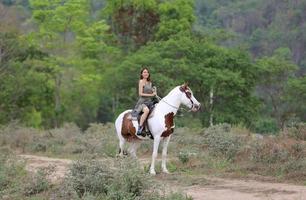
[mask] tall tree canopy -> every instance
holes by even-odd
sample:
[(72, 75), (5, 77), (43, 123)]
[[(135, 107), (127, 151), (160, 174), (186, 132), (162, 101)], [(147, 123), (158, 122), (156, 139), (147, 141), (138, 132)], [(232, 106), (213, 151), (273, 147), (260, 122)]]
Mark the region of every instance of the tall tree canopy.
[[(204, 108), (202, 112), (195, 114), (204, 126), (214, 123), (224, 122), (242, 124), (260, 129), (259, 121), (270, 120), (279, 128), (284, 127), (290, 120), (305, 121), (305, 69), (305, 44), (303, 37), (305, 17), (303, 10), (306, 4), (304, 0), (293, 1), (213, 0), (202, 1), (198, 0), (105, 0), (101, 1), (93, 0), (28, 0), (16, 1), (2, 0), (0, 6), (0, 123), (4, 124), (16, 119), (29, 126), (40, 127), (55, 127), (67, 122), (74, 122), (84, 129), (92, 122), (104, 122), (113, 121), (116, 115), (126, 109), (133, 108), (137, 99), (137, 85), (140, 69), (144, 66), (148, 66), (160, 96), (164, 96), (175, 86), (188, 82)], [(190, 116), (187, 120), (195, 119)]]

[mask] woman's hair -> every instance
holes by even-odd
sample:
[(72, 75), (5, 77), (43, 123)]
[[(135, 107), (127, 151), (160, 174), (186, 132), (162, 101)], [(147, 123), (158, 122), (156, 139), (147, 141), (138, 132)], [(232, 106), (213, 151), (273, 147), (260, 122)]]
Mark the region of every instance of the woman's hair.
[(147, 70), (149, 74), (148, 79), (147, 77), (147, 81), (151, 81), (150, 78), (150, 73), (147, 67), (143, 67), (141, 71), (140, 72), (140, 79), (143, 79), (142, 74), (144, 70)]

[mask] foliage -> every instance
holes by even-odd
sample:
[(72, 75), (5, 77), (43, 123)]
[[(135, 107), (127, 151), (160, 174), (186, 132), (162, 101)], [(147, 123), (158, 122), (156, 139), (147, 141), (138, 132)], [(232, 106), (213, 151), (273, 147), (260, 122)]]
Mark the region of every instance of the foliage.
[[(102, 125), (93, 123), (85, 132), (73, 124), (67, 124), (62, 128), (47, 130), (40, 130), (31, 128), (19, 128), (11, 123), (10, 127), (0, 128), (0, 159), (0, 182), (1, 186), (0, 193), (14, 199), (23, 199), (27, 193), (27, 198), (84, 199), (136, 199), (171, 199), (171, 197), (179, 199), (189, 199), (183, 195), (177, 194), (161, 194), (162, 188), (157, 187), (153, 179), (149, 177), (146, 170), (147, 164), (143, 170), (142, 164), (128, 158), (118, 159), (114, 158), (118, 148), (118, 140), (114, 139), (115, 135), (113, 124)], [(200, 129), (180, 128), (176, 129), (169, 145), (168, 153), (170, 158), (167, 168), (176, 176), (164, 176), (174, 181), (178, 181), (182, 184), (200, 184), (198, 175), (209, 174), (227, 175), (227, 173), (244, 176), (254, 174), (276, 176), (280, 179), (300, 182), (305, 180), (305, 159), (306, 147), (303, 141), (287, 137), (283, 134), (278, 134), (274, 136), (261, 136), (228, 124), (221, 124), (204, 130)], [(36, 152), (41, 155), (64, 157), (78, 161), (71, 165), (72, 173), (68, 174), (62, 182), (50, 184), (49, 180), (45, 179), (48, 171), (42, 171), (38, 174), (26, 173), (25, 164), (13, 156), (7, 156), (8, 149), (19, 150), (20, 146), (25, 146), (24, 153), (36, 153), (29, 147), (40, 144), (45, 144), (46, 152), (42, 151)], [(151, 140), (140, 145), (138, 156), (150, 157), (152, 149)], [(47, 185), (51, 186), (46, 189)]]
[(16, 157), (12, 154), (10, 152), (6, 152), (1, 150), (0, 159), (0, 197), (4, 196), (8, 196), (17, 192), (21, 190), (22, 188), (22, 184), (24, 181), (25, 176), (26, 178), (26, 172), (24, 168), (24, 163), (22, 162), (16, 162)]
[(289, 136), (299, 140), (306, 140), (306, 124), (304, 123), (298, 123), (293, 125), (289, 127), (288, 127), (287, 131)]
[(305, 101), (306, 95), (305, 97), (306, 87), (306, 76), (303, 77), (288, 79), (288, 84), (286, 90), (287, 92), (285, 98), (289, 103), (292, 108), (292, 110), (296, 117), (301, 121), (305, 121), (305, 116), (306, 108)]
[[(180, 35), (172, 38), (168, 40), (149, 44), (128, 58), (118, 67), (110, 72), (118, 80), (110, 89), (113, 91), (121, 91), (118, 100), (124, 108), (132, 107), (135, 101), (137, 78), (141, 65), (149, 66), (153, 81), (153, 84), (157, 85), (159, 96), (165, 96), (175, 85), (180, 85), (186, 81), (189, 82), (194, 94), (204, 107), (206, 109), (209, 107), (209, 92), (211, 87), (215, 87), (215, 102), (213, 112), (216, 117), (216, 123), (222, 122), (235, 123), (242, 121), (248, 124), (255, 115), (258, 103), (251, 92), (256, 80), (256, 66), (252, 64), (248, 56), (239, 50), (235, 51), (219, 47), (210, 43), (205, 42), (205, 40), (193, 38), (188, 36)], [(202, 113), (202, 123), (207, 126), (209, 115), (209, 109), (208, 112)], [(108, 78), (105, 82), (111, 82)], [(119, 77), (125, 77), (124, 79)]]
[(51, 176), (49, 175), (54, 171), (54, 167), (51, 167), (51, 166), (47, 168), (42, 168), (37, 171), (26, 184), (24, 187), (24, 194), (25, 196), (29, 196), (37, 194), (48, 190), (50, 186), (51, 185), (49, 179), (48, 181), (47, 176)]
[[(292, 120), (305, 121), (305, 109), (304, 98), (305, 82), (303, 66), (305, 65), (304, 57), (303, 32), (304, 28), (303, 1), (290, 2), (264, 1), (211, 1), (176, 0), (164, 1), (150, 0), (106, 1), (84, 0), (76, 2), (72, 0), (55, 1), (39, 0), (28, 1), (1, 1), (0, 6), (1, 17), (0, 54), (0, 124), (6, 124), (13, 120), (17, 120), (28, 126), (43, 128), (59, 127), (66, 122), (73, 122), (85, 130), (91, 123), (112, 121), (123, 110), (134, 107), (137, 96), (137, 82), (141, 66), (149, 66), (153, 80), (157, 87), (159, 96), (165, 96), (170, 89), (187, 81), (205, 111), (191, 116), (196, 117), (202, 122), (190, 126), (208, 126), (211, 118), (215, 124), (221, 123), (242, 124), (248, 127), (255, 127), (254, 122), (260, 123), (260, 118), (272, 118), (276, 120), (278, 128), (283, 128)], [(213, 104), (210, 104), (209, 92), (213, 92)], [(23, 12), (16, 13), (17, 7)]]
[(145, 45), (148, 41), (152, 40), (157, 27), (156, 27), (159, 21), (159, 15), (157, 12), (157, 4), (158, 4), (156, 0), (133, 0), (129, 1), (113, 0), (108, 0), (106, 6), (103, 10), (103, 14), (109, 19), (113, 32), (125, 52), (137, 49), (141, 46)]
[[(43, 50), (52, 54), (52, 59), (48, 60), (45, 64), (57, 69), (51, 81), (54, 87), (53, 98), (54, 109), (50, 111), (54, 118), (51, 125), (57, 127), (67, 121), (74, 121), (83, 128), (87, 127), (89, 123), (96, 121), (100, 104), (105, 102), (100, 100), (102, 95), (106, 95), (101, 93), (101, 80), (106, 67), (109, 67), (110, 63), (115, 64), (113, 60), (117, 59), (120, 52), (106, 43), (111, 41), (111, 36), (106, 33), (109, 29), (104, 20), (98, 19), (93, 21), (90, 12), (90, 2), (86, 0), (76, 2), (69, 0), (60, 3), (56, 1), (52, 2), (46, 1), (38, 1), (34, 0), (30, 2), (32, 10), (32, 19), (38, 25), (39, 31), (28, 36), (30, 41), (36, 44), (45, 44), (40, 46)], [(110, 104), (106, 102), (108, 107)]]
[(293, 107), (288, 104), (286, 98), (288, 91), (286, 90), (288, 83), (289, 78), (293, 78), (294, 72), (298, 67), (290, 61), (285, 59), (279, 52), (275, 52), (274, 56), (269, 58), (265, 57), (258, 60), (257, 63), (259, 67), (259, 72), (260, 78), (259, 83), (257, 87), (257, 91), (258, 95), (262, 100), (264, 104), (263, 110), (266, 110), (265, 114), (274, 118), (277, 122), (278, 127), (283, 128), (285, 123), (292, 115)]
[(260, 162), (268, 164), (272, 164), (280, 162), (283, 162), (289, 158), (289, 151), (288, 153), (287, 149), (281, 148), (282, 147), (278, 144), (271, 141), (263, 141), (265, 142), (257, 141), (259, 142), (255, 142), (253, 145), (251, 156), (251, 160), (255, 161), (256, 162)]
[(236, 135), (233, 134), (230, 130), (230, 126), (227, 124), (221, 124), (219, 125), (213, 126), (205, 130), (203, 134), (204, 139), (204, 143), (207, 147), (208, 151), (213, 155), (218, 156), (224, 156), (226, 159), (231, 160), (235, 159), (236, 156), (242, 146), (242, 142), (241, 138)]
[(190, 199), (178, 193), (174, 193), (169, 195), (159, 195), (151, 179), (142, 171), (134, 160), (115, 160), (114, 165), (94, 160), (84, 160), (80, 160), (73, 164), (69, 173), (64, 183), (72, 186), (81, 199), (86, 199), (90, 197), (94, 198), (111, 200), (120, 199), (124, 200), (145, 199), (150, 199), (154, 200), (163, 199), (177, 199), (179, 200)]
[(186, 152), (180, 152), (178, 157), (180, 161), (184, 164), (188, 162), (189, 160), (189, 154)]
[(8, 33), (1, 33), (0, 36), (3, 43), (1, 41), (1, 47), (3, 52), (1, 62), (1, 69), (0, 74), (1, 78), (0, 107), (2, 111), (0, 115), (0, 123), (6, 123), (12, 120), (19, 119), (26, 124), (30, 126), (38, 127), (42, 125), (48, 125), (48, 121), (45, 119), (52, 117), (49, 112), (53, 105), (50, 96), (52, 96), (53, 88), (49, 81), (52, 76), (52, 71), (49, 71), (47, 67), (41, 66), (34, 62), (35, 59), (44, 59), (47, 55), (34, 47), (24, 42), (22, 37), (16, 34)]
[(196, 2), (197, 22), (207, 32), (214, 33), (214, 29), (222, 29), (226, 32), (233, 32), (236, 36), (235, 38), (231, 38), (224, 44), (231, 45), (240, 45), (250, 47), (248, 48), (255, 57), (270, 56), (274, 51), (276, 49), (283, 47), (290, 48), (292, 54), (290, 57), (297, 64), (303, 68), (305, 67), (305, 48), (303, 34), (305, 31), (305, 15), (302, 14), (306, 6), (305, 1), (289, 1), (260, 0), (258, 1), (250, 0), (214, 1), (210, 0), (205, 2), (198, 0)]
[(158, 30), (156, 33), (156, 39), (159, 40), (166, 40), (170, 38), (172, 36), (183, 32), (187, 32), (187, 33), (191, 31), (192, 25), (195, 19), (194, 13), (193, 12), (193, 8), (194, 4), (192, 0), (174, 0), (170, 1), (166, 1), (160, 4), (159, 7), (160, 22), (158, 25)]
[(279, 129), (277, 123), (274, 119), (259, 119), (261, 120), (257, 120), (254, 125), (254, 129), (257, 133), (266, 134), (274, 134), (278, 133)]
[(108, 189), (107, 190), (108, 184), (113, 178), (111, 171), (102, 163), (98, 161), (93, 160), (89, 161), (82, 162), (78, 161), (72, 165), (68, 176), (68, 181), (70, 181), (74, 190), (76, 191), (79, 196), (80, 197), (84, 196), (85, 193), (91, 193), (95, 195), (100, 194), (106, 194)]

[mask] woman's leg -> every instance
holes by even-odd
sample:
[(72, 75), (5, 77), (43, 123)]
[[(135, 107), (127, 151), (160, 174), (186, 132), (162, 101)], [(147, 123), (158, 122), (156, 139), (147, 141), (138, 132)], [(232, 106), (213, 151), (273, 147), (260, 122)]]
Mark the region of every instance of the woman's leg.
[(146, 106), (145, 106), (142, 111), (143, 113), (141, 116), (140, 120), (140, 124), (138, 125), (143, 126), (143, 124), (148, 115), (149, 111), (149, 108)]
[(141, 135), (143, 128), (144, 121), (145, 121), (147, 117), (149, 112), (149, 108), (146, 106), (144, 106), (142, 111), (143, 113), (141, 116), (139, 126), (139, 128), (137, 132), (137, 135)]

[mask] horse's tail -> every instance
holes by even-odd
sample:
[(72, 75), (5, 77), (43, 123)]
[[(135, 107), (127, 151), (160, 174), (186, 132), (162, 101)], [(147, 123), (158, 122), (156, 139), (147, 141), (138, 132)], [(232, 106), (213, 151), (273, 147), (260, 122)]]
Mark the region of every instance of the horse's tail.
[(115, 121), (115, 127), (116, 131), (119, 141), (119, 154), (122, 154), (123, 152), (123, 147), (126, 140), (125, 139), (122, 135), (122, 132), (121, 134), (122, 128), (123, 118), (126, 112), (130, 112), (132, 110), (128, 110), (123, 112), (117, 117), (117, 119)]
[(123, 150), (123, 145), (121, 145), (122, 141), (124, 141), (124, 139), (121, 134), (122, 126), (123, 117), (122, 112), (117, 118), (115, 121), (115, 127), (118, 139), (119, 139), (119, 150), (118, 154), (122, 154), (121, 153)]

